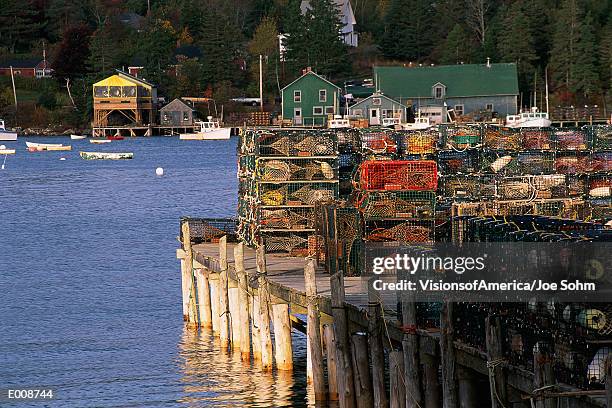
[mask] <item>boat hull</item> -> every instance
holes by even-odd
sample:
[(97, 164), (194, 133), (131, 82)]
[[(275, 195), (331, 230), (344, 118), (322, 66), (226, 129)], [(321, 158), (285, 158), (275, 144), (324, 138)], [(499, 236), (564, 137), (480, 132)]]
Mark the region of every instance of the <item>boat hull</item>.
[(15, 149), (0, 149), (0, 155), (13, 155), (17, 152), (16, 151)]
[(5, 132), (0, 132), (0, 141), (16, 141), (17, 139), (17, 133), (15, 132), (9, 132), (3, 131)]
[(231, 128), (221, 128), (213, 130), (204, 132), (180, 134), (179, 139), (182, 140), (226, 140), (230, 139), (231, 132)]
[(82, 135), (71, 135), (71, 140), (81, 140), (86, 138), (86, 136)]
[(104, 144), (111, 143), (111, 140), (105, 139), (90, 139), (90, 143), (95, 144)]
[(133, 159), (134, 154), (130, 152), (117, 152), (113, 153), (107, 152), (87, 152), (81, 151), (79, 153), (81, 158), (85, 160), (126, 160)]
[(47, 144), (41, 143), (27, 142), (26, 140), (26, 146), (29, 148), (45, 149), (52, 148), (56, 148), (64, 146), (61, 144)]
[(523, 121), (518, 123), (508, 124), (507, 127), (514, 128), (541, 128), (550, 127), (552, 122), (548, 119), (542, 118), (535, 118), (535, 119)]

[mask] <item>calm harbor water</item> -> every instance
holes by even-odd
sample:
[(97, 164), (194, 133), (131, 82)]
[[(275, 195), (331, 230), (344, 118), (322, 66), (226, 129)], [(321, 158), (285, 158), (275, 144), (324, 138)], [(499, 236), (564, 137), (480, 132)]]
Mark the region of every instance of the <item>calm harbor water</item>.
[[(50, 402), (14, 403), (0, 400), (0, 406), (105, 407), (209, 406), (224, 407), (306, 406), (305, 375), (305, 338), (294, 333), (294, 345), (297, 370), (292, 376), (276, 373), (269, 376), (241, 363), (239, 357), (222, 354), (209, 333), (193, 333), (184, 329), (181, 313), (180, 266), (175, 258), (179, 216), (224, 217), (235, 215), (237, 191), (235, 150), (237, 141), (181, 142), (176, 138), (133, 139), (95, 146), (86, 140), (74, 141), (63, 138), (22, 138), (17, 142), (0, 142), (18, 150), (16, 156), (9, 156), (0, 179), (0, 388), (42, 387), (55, 389), (56, 399)], [(136, 159), (129, 161), (87, 161), (79, 159), (78, 150), (99, 151), (133, 151)], [(24, 141), (73, 144), (73, 152), (27, 153)], [(155, 167), (163, 167), (166, 173), (162, 178), (155, 175)]]

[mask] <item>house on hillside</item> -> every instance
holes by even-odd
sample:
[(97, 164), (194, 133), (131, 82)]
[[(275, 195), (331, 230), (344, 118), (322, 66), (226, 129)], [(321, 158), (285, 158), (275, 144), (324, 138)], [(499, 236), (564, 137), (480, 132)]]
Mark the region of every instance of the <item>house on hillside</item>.
[(430, 117), (432, 123), (445, 123), (448, 109), (453, 109), (457, 116), (483, 111), (495, 112), (500, 116), (517, 113), (519, 97), (517, 66), (513, 63), (488, 64), (464, 64), (458, 65), (413, 67), (387, 66), (374, 66), (374, 75), (377, 89), (384, 94), (412, 108), (421, 115)]
[[(357, 47), (358, 45), (358, 35), (356, 29), (356, 21), (352, 7), (349, 0), (333, 0), (339, 11), (339, 16), (342, 24), (341, 35), (343, 40), (348, 46)], [(302, 0), (301, 5), (301, 10), (303, 15), (310, 8), (310, 4), (309, 0)]]
[(375, 93), (366, 98), (349, 107), (349, 116), (350, 116), (360, 119), (368, 119), (370, 125), (382, 125), (382, 119), (389, 118), (399, 118), (402, 123), (405, 123), (407, 119), (407, 107), (401, 103), (385, 95), (379, 93)]
[(341, 89), (337, 86), (308, 68), (304, 72), (299, 78), (287, 85), (281, 90), (282, 98), (282, 114), (284, 120), (291, 120), (293, 125), (298, 126), (325, 126), (329, 115), (334, 115), (340, 112), (339, 103), (341, 93)]
[(33, 78), (47, 78), (52, 77), (53, 71), (50, 66), (49, 62), (45, 59), (35, 58), (29, 59), (16, 59), (1, 61), (0, 64), (0, 75), (5, 76), (11, 76), (11, 68), (12, 66), (14, 76), (18, 77)]
[(181, 127), (184, 126), (192, 126), (194, 118), (194, 109), (184, 101), (179, 98), (177, 98), (160, 109), (160, 125), (165, 126)]
[(158, 103), (157, 88), (152, 84), (118, 69), (116, 74), (93, 84), (93, 105), (94, 109), (93, 126), (98, 127), (114, 126), (118, 127), (141, 126), (154, 125)]

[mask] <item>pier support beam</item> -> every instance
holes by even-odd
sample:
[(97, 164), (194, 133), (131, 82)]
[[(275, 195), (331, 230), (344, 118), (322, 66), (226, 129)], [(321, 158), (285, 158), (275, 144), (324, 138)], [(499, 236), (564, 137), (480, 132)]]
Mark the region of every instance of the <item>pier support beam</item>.
[(441, 354), (442, 375), (443, 405), (444, 408), (458, 408), (458, 397), (456, 377), (456, 358), (454, 344), (454, 316), (453, 312), (454, 304), (451, 302), (444, 302), (441, 312), (440, 342)]
[(181, 226), (183, 241), (183, 249), (185, 250), (184, 267), (182, 276), (186, 286), (184, 295), (188, 296), (187, 304), (187, 318), (188, 326), (193, 327), (198, 327), (197, 299), (193, 269), (193, 255), (191, 243), (189, 222), (185, 220), (183, 221)]
[(337, 401), (339, 397), (338, 394), (337, 360), (337, 347), (335, 343), (334, 331), (331, 325), (327, 324), (323, 326), (324, 340), (327, 360), (328, 382), (328, 398), (333, 401)]
[(479, 401), (478, 394), (481, 390), (478, 390), (475, 374), (471, 369), (461, 366), (457, 366), (456, 370), (457, 374), (459, 401), (459, 408), (471, 408), (479, 406), (478, 399)]
[(239, 351), (241, 343), (240, 332), (239, 307), (239, 289), (236, 282), (230, 280), (228, 283), (228, 292), (229, 308), (230, 312), (229, 317), (229, 323), (231, 331), (230, 334), (231, 342), (231, 346), (234, 351)]
[(440, 364), (439, 357), (427, 354), (423, 354), (422, 358), (424, 377), (424, 393), (425, 397), (424, 406), (426, 408), (441, 408), (441, 395), (440, 384), (438, 374), (439, 366)]
[(182, 307), (183, 321), (188, 322), (189, 304), (188, 273), (187, 274), (186, 262), (185, 258), (180, 259), (181, 271), (181, 281), (182, 303)]
[(234, 247), (234, 256), (235, 268), (238, 281), (239, 297), (239, 310), (238, 315), (239, 323), (241, 359), (244, 361), (250, 361), (250, 344), (249, 309), (249, 288), (247, 276), (244, 265), (244, 243), (241, 242)]
[[(550, 346), (544, 342), (537, 342), (533, 350), (534, 356), (534, 390), (540, 390), (545, 387), (556, 383), (552, 364), (553, 360), (550, 351)], [(536, 400), (536, 408), (557, 408), (557, 398), (545, 398)]]
[(212, 274), (212, 272), (209, 276), (209, 281), (211, 304), (212, 327), (214, 335), (219, 336), (220, 332), (220, 301), (219, 278), (219, 274)]
[(404, 362), (405, 368), (404, 375), (406, 386), (406, 407), (411, 408), (422, 407), (422, 397), (420, 381), (420, 374), (421, 372), (419, 354), (419, 341), (417, 333), (416, 318), (416, 304), (412, 292), (402, 292), (401, 296), (403, 328), (404, 333), (402, 341), (402, 345), (404, 356)]
[(227, 349), (230, 343), (229, 312), (228, 281), (227, 243), (227, 237), (223, 236), (219, 242), (219, 260), (220, 266), (219, 283), (220, 317), (219, 315), (220, 323), (220, 327), (219, 331), (220, 335), (220, 340), (222, 349)]
[(404, 356), (402, 351), (391, 351), (389, 354), (389, 361), (390, 397), (389, 395), (390, 408), (404, 408), (406, 400), (405, 388), (403, 380), (404, 372)]
[(253, 354), (253, 358), (256, 363), (260, 364), (262, 359), (261, 346), (260, 319), (260, 310), (259, 295), (251, 295), (251, 317), (252, 327), (251, 331)]
[(357, 403), (357, 408), (368, 408), (375, 406), (373, 402), (372, 384), (371, 380), (369, 362), (368, 355), (369, 357), (367, 335), (364, 333), (355, 333), (351, 335), (351, 342), (352, 360), (354, 371), (355, 398)]
[(387, 407), (388, 403), (387, 394), (385, 389), (384, 354), (384, 349), (382, 331), (382, 304), (379, 293), (373, 289), (372, 283), (374, 279), (373, 277), (368, 284), (368, 330), (369, 348), (371, 357), (372, 373), (373, 399), (375, 407)]
[(258, 287), (260, 319), (259, 321), (260, 329), (261, 355), (262, 367), (264, 371), (271, 371), (273, 360), (271, 335), (270, 324), (270, 298), (268, 286), (265, 253), (265, 247), (262, 245), (257, 249), (256, 258), (258, 276)]
[(203, 268), (199, 268), (196, 273), (197, 285), (198, 303), (200, 326), (206, 328), (212, 328), (212, 319), (211, 302), (209, 282), (209, 271)]
[(504, 363), (502, 347), (503, 341), (502, 334), (501, 319), (497, 316), (489, 315), (485, 321), (486, 337), (487, 361), (487, 365), (489, 372), (489, 380), (492, 408), (504, 408), (508, 406), (507, 395), (507, 380)]
[(285, 303), (272, 304), (272, 312), (274, 329), (275, 351), (276, 368), (279, 370), (288, 371), (293, 370), (292, 350), (291, 331), (291, 324), (289, 316), (289, 305)]
[(307, 313), (307, 330), (308, 346), (307, 351), (310, 363), (315, 396), (315, 401), (325, 401), (326, 397), (321, 336), (320, 323), (320, 314), (317, 304), (317, 293), (316, 278), (314, 260), (308, 259), (306, 263), (304, 271), (305, 281), (305, 288), (308, 306)]

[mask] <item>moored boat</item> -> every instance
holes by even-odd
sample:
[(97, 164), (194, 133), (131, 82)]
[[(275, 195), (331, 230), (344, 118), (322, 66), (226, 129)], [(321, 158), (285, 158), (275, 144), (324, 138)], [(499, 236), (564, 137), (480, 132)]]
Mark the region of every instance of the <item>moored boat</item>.
[(60, 147), (64, 145), (62, 144), (57, 144), (41, 143), (27, 142), (26, 140), (26, 146), (29, 148), (36, 148), (45, 149), (55, 147)]
[(549, 118), (548, 112), (539, 112), (537, 107), (533, 107), (530, 112), (522, 112), (517, 115), (508, 115), (506, 118), (506, 126), (513, 128), (535, 128), (550, 127), (552, 122)]
[(415, 117), (415, 122), (407, 123), (401, 125), (403, 129), (408, 130), (423, 130), (427, 129), (431, 127), (431, 123), (430, 122), (429, 117), (426, 117), (419, 116)]
[(131, 152), (89, 152), (81, 151), (79, 153), (82, 159), (87, 160), (120, 160), (133, 159), (134, 154)]
[(87, 136), (83, 135), (79, 135), (71, 134), (70, 136), (72, 140), (79, 140), (86, 139)]
[(196, 121), (195, 124), (196, 128), (194, 133), (190, 133), (180, 134), (179, 139), (182, 140), (225, 140), (230, 139), (231, 132), (231, 128), (222, 128), (218, 121), (213, 121), (212, 117), (208, 117), (208, 121), (204, 122), (200, 121)]
[(329, 120), (328, 123), (328, 128), (332, 129), (335, 128), (349, 128), (351, 127), (350, 120), (346, 119), (339, 115), (337, 115), (333, 117), (335, 118)]
[(14, 149), (7, 149), (6, 146), (2, 145), (0, 145), (0, 155), (12, 155), (16, 153), (16, 150)]
[(16, 132), (8, 131), (6, 129), (4, 120), (0, 119), (0, 141), (16, 141), (17, 139), (17, 134)]
[(111, 143), (111, 140), (105, 139), (90, 139), (90, 143), (95, 144), (102, 144)]
[(50, 151), (69, 151), (73, 148), (69, 145), (57, 144), (46, 144), (40, 143), (26, 142), (27, 150), (31, 152)]
[(125, 138), (123, 136), (119, 135), (113, 135), (111, 136), (107, 136), (106, 139), (110, 141), (117, 140), (124, 140)]

